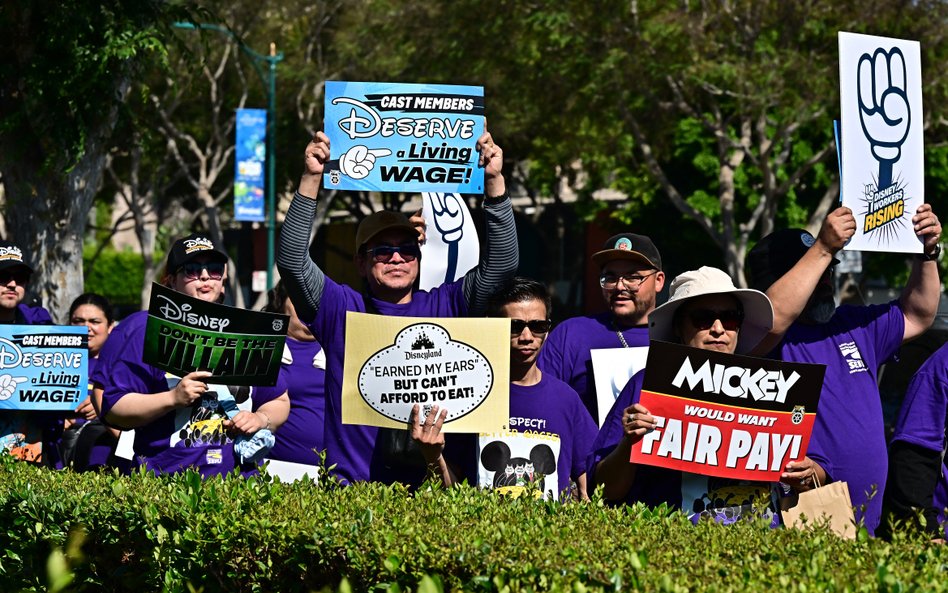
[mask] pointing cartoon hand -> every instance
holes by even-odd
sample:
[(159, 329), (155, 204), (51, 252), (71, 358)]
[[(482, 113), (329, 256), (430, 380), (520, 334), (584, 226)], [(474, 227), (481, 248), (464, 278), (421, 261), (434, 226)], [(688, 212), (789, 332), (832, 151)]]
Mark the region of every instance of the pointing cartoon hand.
[(449, 244), (458, 242), (463, 235), (464, 209), (460, 201), (460, 196), (456, 194), (430, 193), (435, 225), (441, 235), (444, 242)]
[(911, 122), (910, 111), (906, 89), (906, 69), (904, 57), (900, 49), (896, 47), (887, 52), (879, 47), (873, 55), (865, 54), (859, 60), (857, 80), (861, 124), (866, 137), (870, 142), (873, 155), (880, 163), (879, 190), (891, 185), (891, 165), (900, 158), (901, 146), (907, 137)]
[(18, 384), (27, 381), (27, 377), (14, 377), (11, 375), (0, 375), (0, 401), (9, 399), (16, 390)]
[(382, 157), (386, 157), (392, 154), (391, 150), (385, 149), (370, 149), (361, 145), (357, 145), (352, 147), (340, 157), (339, 164), (341, 171), (347, 176), (353, 179), (362, 179), (368, 176), (369, 172), (373, 169), (377, 158)]

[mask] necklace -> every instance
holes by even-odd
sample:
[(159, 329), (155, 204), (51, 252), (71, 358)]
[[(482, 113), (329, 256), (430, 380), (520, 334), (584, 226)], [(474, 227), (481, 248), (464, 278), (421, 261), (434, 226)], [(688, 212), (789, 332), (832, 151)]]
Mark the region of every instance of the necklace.
[(623, 335), (614, 319), (613, 320), (613, 327), (615, 332), (618, 337), (624, 348), (630, 348), (630, 347)]

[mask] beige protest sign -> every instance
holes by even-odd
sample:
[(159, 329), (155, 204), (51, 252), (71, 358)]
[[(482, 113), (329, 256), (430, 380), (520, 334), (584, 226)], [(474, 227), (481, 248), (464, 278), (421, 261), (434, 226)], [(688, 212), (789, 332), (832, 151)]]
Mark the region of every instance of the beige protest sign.
[(349, 312), (347, 316), (345, 361), (342, 397), (342, 423), (395, 428), (405, 428), (414, 404), (420, 404), (423, 415), (435, 405), (449, 411), (443, 428), (443, 432), (490, 432), (507, 428), (509, 412), (510, 321), (502, 318), (425, 318), (395, 317)]

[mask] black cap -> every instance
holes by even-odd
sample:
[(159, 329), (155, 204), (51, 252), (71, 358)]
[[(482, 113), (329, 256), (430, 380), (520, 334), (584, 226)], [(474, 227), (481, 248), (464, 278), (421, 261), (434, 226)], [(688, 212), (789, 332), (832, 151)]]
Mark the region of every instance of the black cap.
[[(750, 287), (764, 292), (777, 280), (788, 272), (803, 256), (815, 242), (815, 238), (807, 231), (803, 229), (783, 229), (774, 232), (762, 238), (746, 255), (745, 266), (748, 280)], [(833, 265), (838, 264), (838, 260), (834, 258)]]
[(212, 240), (202, 233), (193, 233), (187, 236), (177, 240), (172, 246), (168, 254), (166, 269), (166, 274), (173, 274), (183, 265), (201, 256), (208, 256), (212, 261), (227, 262), (228, 258), (224, 252), (216, 248)]
[(610, 261), (617, 260), (630, 260), (639, 262), (657, 270), (662, 270), (662, 264), (659, 252), (650, 238), (646, 236), (632, 233), (622, 233), (611, 237), (605, 242), (602, 249), (592, 255), (592, 262), (601, 268)]
[(34, 270), (32, 267), (25, 263), (22, 250), (15, 243), (8, 241), (0, 241), (0, 270), (15, 267), (19, 267), (24, 268), (32, 274)]

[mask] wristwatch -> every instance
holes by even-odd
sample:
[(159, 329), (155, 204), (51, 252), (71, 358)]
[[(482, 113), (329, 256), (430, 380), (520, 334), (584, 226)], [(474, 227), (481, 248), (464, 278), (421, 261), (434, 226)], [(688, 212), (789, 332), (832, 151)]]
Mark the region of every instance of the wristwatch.
[(914, 255), (916, 256), (914, 257), (920, 261), (936, 261), (940, 258), (942, 250), (941, 244), (937, 243), (934, 248), (930, 254), (923, 253)]

